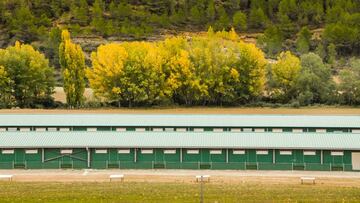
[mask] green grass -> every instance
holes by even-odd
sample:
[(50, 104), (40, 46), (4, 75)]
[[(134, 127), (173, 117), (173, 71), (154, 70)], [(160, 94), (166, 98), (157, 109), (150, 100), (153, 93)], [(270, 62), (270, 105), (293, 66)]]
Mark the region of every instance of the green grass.
[[(178, 202), (199, 202), (199, 185), (187, 183), (133, 183), (129, 182), (121, 183), (120, 182), (104, 183), (36, 183), (2, 182), (0, 185), (0, 202), (101, 202), (165, 202), (169, 203)], [(227, 183), (221, 184), (205, 184), (205, 202), (309, 202), (360, 202), (360, 188), (356, 187), (349, 187), (314, 185), (278, 184), (239, 183), (235, 184)]]

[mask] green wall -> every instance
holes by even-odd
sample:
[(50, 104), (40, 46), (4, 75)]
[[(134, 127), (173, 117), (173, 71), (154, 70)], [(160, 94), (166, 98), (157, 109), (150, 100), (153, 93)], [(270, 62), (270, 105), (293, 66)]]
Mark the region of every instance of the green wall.
[[(223, 149), (221, 154), (210, 154), (210, 149), (199, 149), (199, 154), (187, 154), (187, 149), (183, 149), (182, 162), (180, 159), (180, 149), (176, 149), (176, 154), (165, 154), (163, 149), (153, 149), (153, 154), (145, 154), (141, 153), (141, 149), (131, 149), (129, 154), (119, 154), (117, 149), (107, 149), (107, 153), (103, 154), (95, 153), (95, 149), (90, 149), (91, 168), (97, 168), (101, 169), (110, 168), (158, 168), (197, 169), (202, 168), (225, 169), (241, 169), (290, 170), (351, 170), (351, 151), (344, 151), (344, 156), (332, 156), (330, 150), (324, 150), (322, 159), (324, 164), (321, 164), (321, 150), (316, 150), (316, 155), (304, 155), (303, 150), (292, 150), (292, 155), (280, 155), (280, 150), (275, 150), (275, 163), (273, 163), (273, 150), (268, 150), (268, 155), (262, 155), (256, 154), (256, 150), (252, 149), (245, 150), (245, 154), (234, 154), (232, 149), (228, 149), (228, 161), (226, 164), (227, 156), (227, 150)], [(0, 169), (22, 168), (33, 169), (39, 169), (44, 168), (48, 169), (69, 168), (87, 168), (87, 149), (73, 149), (73, 154), (61, 154), (59, 149), (44, 149), (44, 155), (42, 155), (42, 150), (38, 148), (38, 153), (34, 154), (26, 154), (24, 149), (15, 149), (13, 154), (4, 154), (0, 153)], [(44, 156), (44, 162), (42, 162), (42, 156)]]

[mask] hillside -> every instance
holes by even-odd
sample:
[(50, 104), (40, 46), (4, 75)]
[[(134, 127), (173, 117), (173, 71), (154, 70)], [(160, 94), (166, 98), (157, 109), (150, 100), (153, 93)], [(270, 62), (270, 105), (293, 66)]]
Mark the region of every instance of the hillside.
[[(295, 107), (320, 104), (333, 105), (360, 105), (360, 99), (360, 2), (356, 0), (159, 0), (54, 0), (48, 1), (42, 0), (30, 1), (8, 0), (0, 2), (0, 101), (0, 108), (21, 107), (33, 108), (69, 106), (74, 107), (95, 106), (99, 107), (110, 106), (170, 106), (174, 105), (197, 106), (236, 106), (240, 105), (261, 106), (290, 106)], [(87, 93), (93, 92), (92, 98), (84, 97), (85, 88)], [(58, 87), (64, 87), (61, 99), (57, 99), (60, 91)]]
[[(0, 47), (6, 47), (13, 44), (17, 40), (26, 43), (31, 43), (46, 54), (52, 64), (57, 68), (59, 67), (57, 59), (57, 46), (60, 40), (60, 29), (69, 29), (77, 42), (81, 44), (85, 52), (90, 53), (100, 44), (115, 41), (147, 40), (151, 41), (161, 39), (167, 35), (177, 35), (181, 33), (206, 31), (210, 25), (216, 30), (227, 30), (234, 27), (237, 32), (245, 34), (257, 32), (264, 33), (263, 37), (255, 35), (261, 39), (257, 43), (271, 58), (282, 50), (292, 50), (297, 53), (301, 53), (311, 50), (325, 53), (324, 58), (326, 58), (327, 46), (334, 44), (339, 55), (359, 55), (359, 19), (360, 3), (356, 0), (297, 0), (204, 0), (199, 1), (189, 0), (184, 1), (176, 0), (115, 0), (109, 1), (95, 0), (70, 0), (62, 1), (54, 0), (50, 1), (46, 0), (28, 1), (8, 0), (0, 2)], [(325, 31), (311, 37), (305, 35), (299, 36), (302, 27), (307, 27), (312, 30), (325, 27)]]

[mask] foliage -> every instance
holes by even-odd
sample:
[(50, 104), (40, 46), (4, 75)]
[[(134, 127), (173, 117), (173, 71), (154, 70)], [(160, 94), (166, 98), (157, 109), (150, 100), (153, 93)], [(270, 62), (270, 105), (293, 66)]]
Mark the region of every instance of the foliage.
[(265, 80), (265, 69), (266, 63), (263, 53), (253, 45), (237, 41), (238, 37), (234, 31), (214, 33), (210, 31), (207, 37), (195, 36), (189, 42), (182, 37), (170, 38), (164, 41), (151, 43), (139, 42), (129, 42), (118, 44), (111, 44), (100, 46), (97, 51), (92, 54), (93, 67), (87, 71), (90, 85), (94, 90), (96, 95), (109, 102), (124, 103), (130, 106), (143, 104), (148, 105), (158, 104), (162, 102), (171, 101), (181, 104), (191, 105), (198, 104), (224, 104), (242, 103), (261, 96)]
[[(0, 1), (0, 26), (5, 34), (1, 36), (0, 45), (4, 47), (9, 46), (17, 40), (27, 43), (38, 42), (47, 49), (47, 37), (50, 30), (57, 27), (70, 29), (73, 35), (80, 36), (96, 35), (112, 39), (122, 38), (143, 39), (166, 30), (202, 31), (212, 25), (216, 31), (229, 30), (232, 26), (238, 31), (262, 32), (271, 25), (278, 28), (282, 35), (281, 44), (287, 44), (279, 51), (284, 51), (286, 47), (291, 48), (296, 45), (300, 54), (307, 53), (298, 49), (307, 49), (306, 40), (300, 39), (296, 40), (295, 33), (299, 32), (299, 28), (306, 26), (313, 29), (326, 27), (321, 38), (324, 47), (334, 44), (339, 56), (360, 55), (360, 27), (359, 19), (360, 3), (356, 0), (266, 0), (223, 0), (219, 1), (209, 0), (194, 1), (174, 0), (129, 1), (119, 0), (114, 1), (94, 0), (64, 0), (60, 1), (50, 0), (23, 1), (17, 0)], [(51, 64), (58, 68), (57, 57), (50, 49), (48, 55)], [(279, 49), (278, 43), (275, 48), (266, 49)]]
[(311, 38), (311, 34), (310, 30), (306, 27), (303, 27), (298, 34), (296, 44), (297, 50), (300, 54), (304, 54), (309, 52), (310, 48)]
[(336, 46), (334, 44), (330, 44), (327, 48), (327, 62), (330, 64), (334, 64), (334, 63), (336, 59), (337, 52), (336, 51)]
[(340, 78), (341, 82), (339, 86), (339, 91), (342, 97), (341, 96), (343, 104), (354, 105), (359, 105), (360, 103), (360, 59), (352, 59), (350, 65), (351, 66), (346, 69), (342, 70), (340, 73)]
[(117, 102), (120, 107), (121, 102), (128, 104), (129, 106), (143, 104), (153, 104), (160, 101), (164, 96), (164, 77), (162, 73), (162, 67), (164, 64), (162, 54), (155, 44), (143, 42), (136, 42), (132, 43), (131, 43), (101, 45), (97, 51), (92, 54), (93, 69), (87, 69), (87, 75), (89, 79), (90, 85), (94, 90), (96, 95), (111, 102)]
[(13, 82), (6, 71), (3, 66), (0, 66), (0, 108), (7, 108), (12, 106), (13, 104), (13, 99), (12, 90)]
[(233, 16), (233, 27), (234, 27), (239, 31), (245, 31), (247, 28), (247, 18), (246, 14), (240, 11), (237, 11)]
[(63, 29), (62, 34), (62, 39), (61, 43), (59, 47), (59, 62), (62, 69), (63, 85), (66, 96), (67, 103), (70, 108), (76, 107), (80, 107), (83, 103), (84, 97), (83, 99), (83, 94), (85, 90), (85, 61), (84, 54), (80, 46), (71, 42), (69, 31)]
[(329, 103), (334, 102), (335, 88), (335, 84), (332, 80), (331, 75), (331, 70), (328, 66), (324, 64), (321, 58), (317, 55), (313, 53), (309, 53), (301, 56), (301, 72), (299, 77), (297, 81), (296, 87), (298, 96), (298, 100), (301, 105), (308, 105), (316, 103)]
[(8, 107), (16, 105), (22, 107), (34, 107), (42, 100), (51, 100), (50, 96), (52, 93), (54, 85), (53, 76), (53, 69), (49, 67), (48, 62), (44, 55), (37, 51), (32, 46), (21, 44), (17, 41), (15, 45), (7, 48), (8, 49), (0, 49), (0, 65), (1, 67), (0, 72), (1, 98), (3, 102), (2, 106)]
[(300, 75), (301, 67), (300, 61), (298, 57), (294, 56), (291, 52), (287, 51), (288, 52), (283, 52), (279, 55), (278, 59), (271, 67), (271, 78), (270, 85), (272, 88), (270, 93), (274, 99), (284, 103), (288, 102), (292, 99), (294, 99), (295, 94), (294, 94), (296, 83)]
[(277, 27), (273, 26), (269, 26), (265, 31), (263, 35), (259, 38), (258, 42), (260, 45), (265, 51), (269, 56), (276, 56), (282, 49), (283, 36), (282, 33)]
[(257, 29), (261, 29), (264, 28), (268, 20), (264, 12), (261, 8), (254, 8), (250, 10), (249, 19), (249, 23), (251, 28)]

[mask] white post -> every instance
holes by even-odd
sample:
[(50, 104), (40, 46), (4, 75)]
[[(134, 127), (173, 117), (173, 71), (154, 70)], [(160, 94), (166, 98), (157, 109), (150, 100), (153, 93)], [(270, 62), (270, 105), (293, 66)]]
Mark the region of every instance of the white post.
[(42, 163), (44, 163), (45, 159), (44, 152), (44, 148), (42, 148)]
[(183, 159), (183, 150), (184, 149), (180, 148), (180, 163), (182, 163)]
[(323, 164), (323, 150), (321, 150), (321, 155), (320, 153), (321, 157), (321, 164)]
[(272, 159), (274, 165), (275, 163), (275, 149), (271, 150), (273, 151), (273, 159), (272, 157), (273, 161)]
[(228, 149), (226, 149), (226, 163), (230, 162), (229, 161), (228, 153)]
[(134, 148), (134, 162), (137, 162), (137, 150), (138, 149)]
[(87, 146), (86, 150), (87, 148), (87, 155), (88, 153), (87, 160), (87, 167), (90, 168), (90, 159), (91, 161), (90, 156), (91, 152), (90, 154), (90, 150)]

